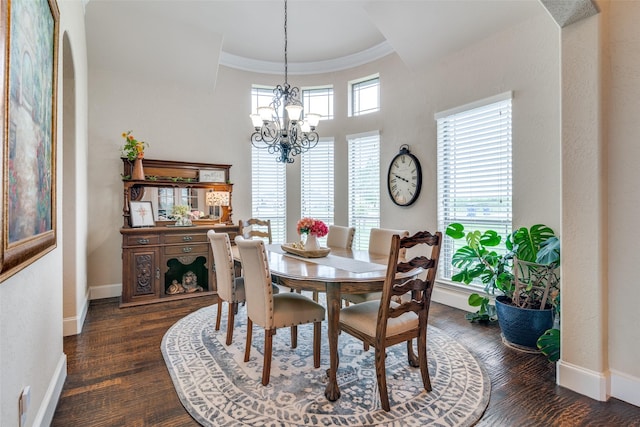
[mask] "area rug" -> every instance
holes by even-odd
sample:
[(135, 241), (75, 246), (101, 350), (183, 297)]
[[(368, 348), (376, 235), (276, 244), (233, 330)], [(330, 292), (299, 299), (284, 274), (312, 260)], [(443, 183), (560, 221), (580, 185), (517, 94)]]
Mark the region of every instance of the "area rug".
[[(324, 395), (329, 363), (326, 322), (323, 326), (321, 368), (313, 369), (312, 340), (313, 332), (311, 324), (298, 327), (298, 347), (291, 350), (289, 329), (279, 329), (273, 340), (273, 354), (270, 384), (266, 387), (261, 384), (264, 330), (255, 326), (250, 362), (243, 362), (246, 331), (246, 310), (241, 306), (237, 317), (233, 344), (225, 346), (226, 326), (224, 320), (219, 331), (214, 330), (217, 304), (189, 314), (171, 327), (162, 340), (161, 349), (179, 398), (190, 415), (203, 426), (395, 426), (469, 426), (476, 423), (488, 405), (490, 393), (489, 377), (480, 362), (465, 348), (438, 328), (428, 326), (428, 359), (432, 388), (430, 393), (423, 389), (419, 369), (410, 367), (406, 361), (406, 345), (401, 344), (387, 349), (387, 381), (391, 411), (386, 413), (380, 406), (374, 362), (374, 349), (364, 352), (362, 343), (344, 333), (339, 336), (339, 360), (338, 381), (342, 396), (335, 402), (328, 401)], [(226, 306), (222, 315), (226, 319)]]

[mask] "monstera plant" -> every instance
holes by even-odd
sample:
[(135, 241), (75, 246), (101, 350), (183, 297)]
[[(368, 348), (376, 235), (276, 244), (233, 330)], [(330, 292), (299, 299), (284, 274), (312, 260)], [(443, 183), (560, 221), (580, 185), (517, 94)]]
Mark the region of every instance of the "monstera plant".
[[(468, 304), (478, 308), (478, 312), (466, 314), (467, 319), (472, 322), (486, 322), (500, 320), (495, 305), (492, 303), (494, 299), (501, 303), (523, 309), (534, 310), (556, 310), (559, 303), (559, 279), (557, 271), (560, 261), (560, 243), (552, 228), (542, 224), (519, 228), (504, 237), (504, 248), (500, 253), (498, 249), (503, 241), (503, 236), (494, 230), (478, 231), (466, 231), (461, 223), (454, 223), (447, 226), (446, 235), (455, 240), (464, 240), (466, 244), (456, 250), (452, 258), (452, 265), (458, 269), (451, 280), (467, 284), (480, 283), (484, 285), (484, 294), (473, 293), (469, 297)], [(539, 336), (534, 337), (534, 345)]]

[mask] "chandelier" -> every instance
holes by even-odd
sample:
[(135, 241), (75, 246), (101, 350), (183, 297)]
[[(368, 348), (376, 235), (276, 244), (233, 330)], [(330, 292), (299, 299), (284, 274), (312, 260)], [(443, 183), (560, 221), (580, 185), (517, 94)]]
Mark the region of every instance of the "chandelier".
[(283, 163), (294, 163), (293, 157), (309, 150), (317, 145), (319, 137), (315, 129), (320, 119), (320, 115), (308, 113), (302, 116), (303, 106), (299, 99), (299, 88), (290, 86), (288, 82), (287, 35), (287, 0), (284, 1), (284, 85), (277, 85), (273, 90), (274, 98), (268, 106), (258, 108), (258, 114), (250, 114), (255, 131), (251, 136), (251, 141), (254, 147), (261, 149), (268, 149), (268, 153), (277, 155), (276, 160)]

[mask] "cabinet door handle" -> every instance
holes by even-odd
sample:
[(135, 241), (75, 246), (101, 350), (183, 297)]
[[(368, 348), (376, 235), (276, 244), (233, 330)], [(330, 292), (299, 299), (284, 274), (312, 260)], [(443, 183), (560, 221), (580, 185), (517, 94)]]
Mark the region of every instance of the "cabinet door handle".
[(193, 237), (191, 236), (183, 236), (183, 241), (192, 241)]
[(140, 238), (142, 239), (138, 239), (138, 244), (145, 245), (143, 244), (147, 244), (149, 243), (149, 239), (145, 238)]
[(183, 253), (188, 253), (192, 251), (192, 247), (183, 247), (182, 249)]
[(160, 279), (160, 270), (158, 267), (156, 270), (156, 279)]

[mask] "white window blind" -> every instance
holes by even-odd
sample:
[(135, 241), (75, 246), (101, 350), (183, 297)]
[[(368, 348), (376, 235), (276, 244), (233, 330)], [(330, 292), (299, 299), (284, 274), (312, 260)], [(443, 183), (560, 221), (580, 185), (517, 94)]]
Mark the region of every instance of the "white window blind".
[[(512, 133), (511, 92), (499, 96), (455, 109), (436, 114), (437, 132), (438, 229), (444, 231), (449, 224), (458, 222), (464, 225), (466, 231), (494, 229), (503, 237), (511, 232), (512, 222)], [(462, 240), (454, 242), (451, 238), (445, 236), (438, 270), (440, 278), (449, 279), (455, 272), (451, 264), (452, 255), (458, 247), (467, 244)]]
[(321, 116), (321, 120), (329, 120), (333, 119), (333, 87), (322, 87), (324, 88), (302, 89), (302, 100), (305, 114), (310, 113), (318, 114)]
[(351, 103), (350, 108), (352, 116), (357, 116), (379, 111), (380, 107), (380, 80), (378, 75), (361, 81), (351, 82), (350, 85), (350, 91)]
[(301, 213), (303, 217), (310, 217), (321, 220), (328, 225), (334, 223), (334, 143), (333, 139), (320, 139), (316, 147), (304, 153), (300, 156), (301, 166)]
[(352, 248), (366, 250), (368, 247), (369, 234), (371, 228), (379, 227), (380, 223), (380, 140), (378, 132), (366, 134), (348, 136), (349, 168), (349, 225), (357, 228)]
[[(284, 243), (286, 239), (286, 165), (276, 161), (275, 156), (266, 149), (258, 149), (252, 146), (252, 217), (271, 221), (272, 233), (272, 239), (274, 243)], [(252, 107), (252, 113), (257, 113), (258, 107), (268, 106), (273, 98), (273, 89), (253, 86), (251, 91)]]
[(267, 219), (271, 220), (272, 234), (272, 239), (274, 243), (284, 243), (286, 238), (286, 164), (276, 161), (274, 155), (270, 154), (268, 150), (252, 147), (252, 217), (265, 220)]

